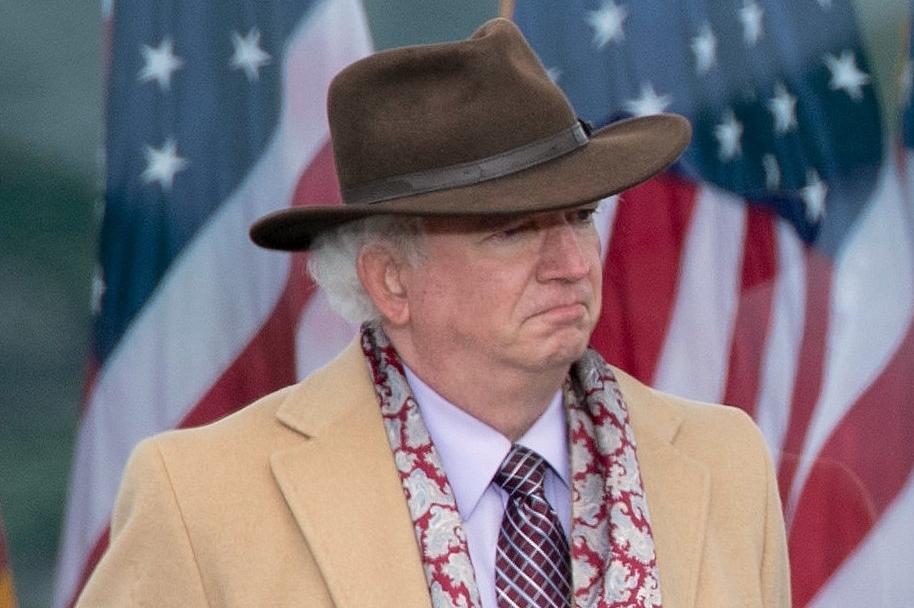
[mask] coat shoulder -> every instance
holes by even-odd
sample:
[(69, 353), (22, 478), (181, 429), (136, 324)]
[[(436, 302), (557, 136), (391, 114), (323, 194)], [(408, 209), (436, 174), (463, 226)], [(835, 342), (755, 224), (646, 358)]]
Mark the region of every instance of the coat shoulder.
[(233, 413), (216, 421), (197, 427), (167, 431), (145, 440), (154, 444), (167, 460), (188, 461), (188, 457), (223, 462), (245, 461), (250, 462), (260, 455), (266, 456), (287, 443), (291, 444), (310, 434), (309, 430), (329, 423), (346, 411), (353, 401), (351, 395), (356, 394), (362, 399), (374, 395), (364, 389), (365, 380), (360, 377), (361, 353), (352, 344), (335, 359), (300, 382), (274, 391)]
[(196, 427), (166, 431), (149, 439), (161, 449), (170, 451), (196, 449), (204, 452), (213, 450), (220, 445), (231, 445), (240, 450), (250, 449), (252, 443), (263, 437), (283, 432), (277, 421), (276, 413), (284, 401), (295, 391), (296, 385), (292, 385), (280, 389), (262, 397), (237, 411), (211, 423)]
[(640, 429), (668, 442), (679, 445), (712, 446), (715, 451), (723, 449), (727, 451), (734, 450), (743, 454), (748, 447), (765, 450), (765, 443), (760, 431), (753, 420), (742, 409), (732, 406), (698, 401), (678, 396), (649, 387), (621, 370), (613, 369), (624, 398), (628, 406), (637, 435)]

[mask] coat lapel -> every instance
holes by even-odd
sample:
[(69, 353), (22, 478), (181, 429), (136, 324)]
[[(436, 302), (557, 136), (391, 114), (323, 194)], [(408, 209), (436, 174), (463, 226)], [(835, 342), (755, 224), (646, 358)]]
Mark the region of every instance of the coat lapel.
[(638, 459), (650, 513), (664, 608), (692, 608), (696, 595), (709, 513), (710, 489), (710, 473), (705, 465), (676, 447), (675, 439), (683, 418), (682, 411), (667, 404), (661, 395), (620, 371), (614, 370), (630, 412), (637, 445)]
[(281, 422), (304, 436), (300, 445), (275, 452), (270, 460), (274, 476), (308, 544), (336, 606), (346, 608), (361, 606), (394, 607), (431, 605), (411, 520), (386, 436), (367, 368), (356, 341), (347, 348), (333, 364), (313, 375), (293, 392), (277, 413)]

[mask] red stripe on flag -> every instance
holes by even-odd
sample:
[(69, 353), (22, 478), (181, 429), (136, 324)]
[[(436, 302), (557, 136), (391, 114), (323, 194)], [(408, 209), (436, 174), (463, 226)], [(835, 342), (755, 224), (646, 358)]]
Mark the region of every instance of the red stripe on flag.
[(770, 325), (774, 293), (774, 283), (778, 268), (775, 217), (770, 211), (749, 204), (747, 214), (740, 291), (731, 344), (724, 402), (744, 409), (750, 416), (754, 416), (759, 395), (760, 379), (766, 342)]
[(341, 200), (340, 190), (337, 178), (332, 146), (328, 140), (313, 159), (300, 178), (292, 195), (291, 206), (297, 207), (304, 206), (338, 204)]
[(797, 364), (789, 419), (780, 457), (779, 476), (779, 487), (781, 498), (788, 499), (813, 413), (821, 391), (829, 317), (832, 276), (831, 260), (815, 249), (806, 248), (806, 304), (803, 336), (801, 341)]
[(82, 400), (80, 406), (80, 414), (84, 417), (86, 413), (92, 392), (94, 391), (96, 381), (100, 368), (97, 360), (91, 352), (87, 358), (85, 373), (85, 377), (83, 385)]
[(305, 255), (296, 253), (292, 258), (289, 277), (282, 295), (270, 315), (254, 338), (195, 407), (179, 422), (178, 429), (202, 425), (226, 416), (271, 391), (296, 382), (295, 334), (298, 320), (305, 305), (313, 292), (313, 287), (305, 272)]
[(2, 518), (0, 520), (0, 572), (8, 568), (8, 561), (6, 551), (6, 547), (5, 530)]
[(93, 571), (107, 548), (109, 540), (110, 528), (106, 528), (100, 536), (88, 555), (81, 575), (73, 596), (68, 604), (71, 608), (75, 605), (80, 593), (86, 584)]
[(909, 325), (906, 335), (890, 362), (843, 418), (821, 450), (806, 482), (796, 507), (789, 538), (789, 547), (792, 569), (794, 606), (801, 608), (806, 605), (861, 542), (904, 487), (914, 468), (914, 414), (910, 406), (914, 388), (914, 325)]
[(623, 194), (618, 203), (611, 239), (604, 264), (602, 313), (592, 338), (592, 345), (610, 361), (649, 384), (653, 379), (675, 303), (684, 242), (695, 207), (696, 185), (669, 173), (654, 178)]
[[(313, 285), (306, 274), (306, 254), (293, 254), (286, 286), (276, 306), (255, 337), (200, 402), (185, 417), (180, 424), (181, 428), (204, 424), (225, 416), (242, 406), (272, 391), (296, 381), (295, 337), (297, 325), (303, 310), (314, 291)], [(326, 143), (303, 173), (295, 189), (292, 202), (293, 206), (338, 202), (340, 198), (331, 147)]]

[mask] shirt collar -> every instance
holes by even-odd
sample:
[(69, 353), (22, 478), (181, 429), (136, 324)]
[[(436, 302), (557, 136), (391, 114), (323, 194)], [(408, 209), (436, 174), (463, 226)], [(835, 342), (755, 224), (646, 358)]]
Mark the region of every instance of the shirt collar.
[[(422, 417), (445, 471), (462, 519), (469, 519), (511, 447), (511, 442), (498, 431), (449, 402), (414, 374), (410, 368), (404, 365), (404, 370)], [(570, 473), (566, 422), (561, 391), (559, 389), (543, 413), (517, 442), (541, 455), (565, 485), (570, 489)]]

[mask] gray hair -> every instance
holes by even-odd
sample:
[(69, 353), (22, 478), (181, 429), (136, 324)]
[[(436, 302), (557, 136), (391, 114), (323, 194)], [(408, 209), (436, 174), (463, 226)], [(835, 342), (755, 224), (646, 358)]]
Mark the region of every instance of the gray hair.
[(358, 324), (364, 321), (379, 319), (380, 315), (358, 277), (357, 268), (358, 255), (363, 248), (371, 244), (382, 243), (392, 246), (404, 256), (408, 263), (415, 264), (420, 263), (422, 238), (425, 233), (422, 218), (417, 216), (376, 215), (342, 224), (317, 236), (312, 243), (308, 264), (308, 271), (315, 282), (325, 293), (332, 309), (349, 322)]

